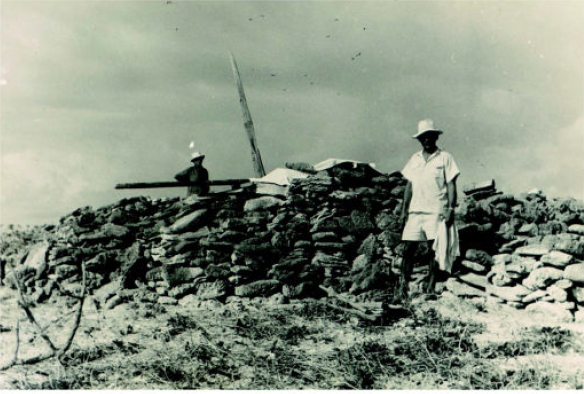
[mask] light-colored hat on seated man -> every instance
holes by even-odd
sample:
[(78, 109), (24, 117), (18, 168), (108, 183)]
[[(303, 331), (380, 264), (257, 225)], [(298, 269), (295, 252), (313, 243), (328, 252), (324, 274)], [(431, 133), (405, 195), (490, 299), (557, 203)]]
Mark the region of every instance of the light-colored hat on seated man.
[(194, 152), (190, 155), (192, 156), (190, 161), (193, 162), (199, 160), (203, 160), (205, 157), (205, 155), (200, 153), (201, 152), (195, 151), (197, 152)]
[(412, 138), (418, 138), (422, 135), (428, 132), (432, 132), (437, 133), (442, 135), (443, 131), (436, 129), (434, 125), (434, 121), (431, 119), (425, 119), (418, 122), (418, 131), (414, 136), (413, 134)]

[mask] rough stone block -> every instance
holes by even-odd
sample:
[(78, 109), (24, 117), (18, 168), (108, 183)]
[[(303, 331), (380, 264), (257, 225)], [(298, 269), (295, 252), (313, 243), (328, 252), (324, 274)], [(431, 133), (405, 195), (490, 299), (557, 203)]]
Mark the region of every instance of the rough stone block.
[(544, 265), (541, 262), (531, 257), (527, 257), (516, 255), (512, 255), (511, 263), (507, 264), (505, 267), (506, 271), (511, 272), (515, 272), (521, 274), (526, 274), (530, 273)]
[(473, 273), (469, 273), (464, 275), (459, 276), (459, 280), (477, 287), (484, 289), (489, 285), (488, 281), (486, 277), (482, 275), (478, 275)]
[(485, 272), (487, 269), (486, 267), (478, 263), (471, 261), (467, 260), (463, 260), (461, 263), (464, 267), (474, 272), (481, 273)]
[(515, 254), (517, 254), (525, 256), (542, 256), (549, 253), (549, 248), (545, 246), (537, 244), (530, 244), (532, 245), (528, 245), (521, 247), (520, 247), (515, 250)]
[(318, 232), (311, 234), (311, 236), (313, 241), (325, 242), (330, 241), (334, 242), (339, 240), (337, 233), (333, 232)]
[(563, 277), (572, 281), (580, 284), (584, 284), (584, 263), (575, 264), (569, 265), (564, 269)]
[[(584, 258), (584, 241), (577, 239), (566, 240), (564, 239), (554, 244), (554, 249), (570, 254), (578, 258)], [(577, 236), (574, 234), (568, 234), (571, 235)]]
[(221, 280), (210, 282), (203, 282), (199, 284), (196, 294), (200, 300), (207, 300), (220, 298), (226, 295), (227, 291), (227, 285), (225, 281)]
[(367, 213), (357, 210), (353, 210), (350, 216), (354, 226), (355, 231), (358, 233), (365, 233), (369, 232), (374, 231), (376, 227), (371, 220), (371, 219)]
[(550, 285), (546, 290), (549, 295), (552, 296), (555, 302), (566, 302), (568, 297), (568, 294), (566, 290), (562, 289), (557, 286), (553, 285)]
[(570, 290), (573, 297), (579, 305), (580, 304), (584, 304), (584, 288), (582, 287), (575, 287)]
[(146, 279), (150, 281), (157, 281), (162, 280), (164, 279), (163, 272), (163, 267), (155, 267), (147, 272), (146, 275)]
[(553, 266), (562, 268), (570, 264), (573, 260), (573, 256), (569, 254), (560, 251), (552, 250), (551, 252), (541, 257), (540, 260), (542, 263)]
[(167, 281), (170, 286), (174, 286), (180, 284), (191, 281), (197, 278), (202, 276), (206, 271), (199, 267), (177, 267), (167, 266), (163, 271), (163, 279)]
[(562, 289), (567, 290), (573, 287), (574, 285), (574, 284), (571, 280), (567, 279), (560, 279), (554, 283), (554, 285)]
[(529, 289), (521, 285), (517, 285), (512, 287), (508, 286), (501, 287), (489, 285), (486, 289), (488, 293), (496, 296), (509, 302), (521, 302), (523, 298), (531, 293)]
[(507, 273), (505, 272), (499, 273), (501, 272), (498, 272), (493, 275), (489, 278), (492, 284), (499, 287), (503, 286), (507, 286), (513, 283), (514, 283), (514, 279)]
[(281, 206), (283, 202), (281, 199), (271, 196), (264, 196), (258, 198), (246, 201), (244, 207), (244, 211), (249, 212), (259, 210), (263, 210)]
[(481, 264), (482, 266), (489, 267), (494, 264), (493, 263), (493, 259), (487, 252), (480, 250), (474, 249), (470, 249), (466, 251), (465, 256), (467, 260), (477, 263)]
[(446, 288), (454, 294), (461, 297), (479, 297), (486, 296), (486, 293), (467, 284), (460, 282), (453, 278), (449, 278), (445, 284)]
[(160, 296), (157, 301), (159, 304), (164, 305), (176, 305), (178, 304), (178, 300), (176, 298), (169, 296)]
[(544, 288), (556, 281), (564, 277), (564, 272), (559, 269), (551, 267), (543, 267), (535, 270), (529, 274), (529, 276), (522, 281), (522, 284), (532, 290), (540, 288)]
[(539, 289), (529, 294), (522, 299), (522, 302), (526, 304), (534, 302), (539, 300), (546, 296), (547, 292), (544, 290)]
[(201, 209), (195, 211), (180, 218), (173, 223), (170, 227), (162, 229), (161, 232), (168, 233), (179, 233), (187, 231), (195, 228), (201, 225), (203, 220), (207, 217), (207, 209)]
[(582, 224), (573, 224), (568, 227), (568, 232), (571, 233), (575, 233), (580, 235), (584, 235), (584, 225)]
[(168, 296), (175, 298), (181, 298), (188, 294), (195, 293), (198, 287), (198, 283), (184, 283), (174, 287), (168, 291)]
[(269, 280), (262, 280), (253, 282), (245, 285), (239, 286), (235, 288), (235, 296), (246, 297), (269, 296), (277, 292), (281, 286), (280, 281), (276, 280)]
[(493, 265), (497, 266), (500, 265), (504, 265), (512, 261), (512, 255), (504, 253), (505, 254), (499, 254), (492, 256), (493, 264)]

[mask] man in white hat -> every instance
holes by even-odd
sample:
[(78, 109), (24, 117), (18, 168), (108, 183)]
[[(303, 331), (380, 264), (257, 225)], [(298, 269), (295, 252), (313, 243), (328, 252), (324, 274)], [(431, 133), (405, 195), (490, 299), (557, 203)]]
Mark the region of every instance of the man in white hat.
[[(448, 229), (454, 222), (454, 209), (457, 201), (456, 180), (460, 172), (451, 154), (439, 149), (436, 144), (438, 138), (442, 131), (437, 129), (431, 119), (420, 120), (418, 127), (418, 132), (412, 136), (420, 142), (422, 149), (411, 157), (401, 172), (408, 182), (405, 190), (400, 221), (404, 227), (402, 238), (404, 246), (402, 264), (398, 286), (394, 293), (394, 300), (408, 300), (408, 285), (413, 268), (414, 258), (418, 245), (422, 242), (433, 241), (436, 237), (438, 226), (443, 219)], [(424, 291), (430, 294), (434, 292), (436, 276), (439, 272), (437, 261), (433, 258), (430, 264), (428, 275)]]
[(193, 163), (192, 167), (186, 169), (175, 175), (175, 179), (180, 182), (186, 182), (195, 184), (187, 187), (187, 196), (194, 194), (201, 196), (207, 195), (209, 191), (209, 184), (208, 182), (209, 178), (208, 171), (202, 164), (205, 155), (195, 151), (192, 155), (191, 162)]

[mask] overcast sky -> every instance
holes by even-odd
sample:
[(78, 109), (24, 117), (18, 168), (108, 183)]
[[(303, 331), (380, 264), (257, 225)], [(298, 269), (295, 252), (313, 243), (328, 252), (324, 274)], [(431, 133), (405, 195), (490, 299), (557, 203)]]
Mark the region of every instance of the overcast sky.
[(398, 171), (420, 146), (412, 137), (421, 118), (432, 118), (444, 132), (438, 145), (453, 154), (461, 170), (459, 189), (470, 182), (495, 179), (500, 190), (516, 194), (537, 187), (548, 195), (584, 198), (584, 3), (580, 1), (431, 2), (413, 1), (161, 1), (46, 1), (1, 1), (1, 68), (0, 136), (1, 148), (1, 223), (51, 223), (80, 206), (90, 205), (96, 208), (130, 196), (144, 194), (154, 197), (184, 195), (183, 189), (113, 190), (116, 183), (144, 181), (171, 181), (175, 173), (189, 166), (191, 140), (206, 155), (205, 164), (213, 179), (254, 177), (251, 157), (229, 59), (230, 50), (238, 62), (266, 171), (293, 161), (316, 163), (331, 157), (374, 162), (382, 172)]

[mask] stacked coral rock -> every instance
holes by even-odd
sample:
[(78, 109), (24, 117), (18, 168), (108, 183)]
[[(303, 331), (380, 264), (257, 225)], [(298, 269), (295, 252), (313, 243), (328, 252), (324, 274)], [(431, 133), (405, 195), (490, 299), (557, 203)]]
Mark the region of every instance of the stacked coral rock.
[[(462, 225), (461, 238), (466, 237), (462, 244), (466, 247), (458, 267), (456, 278), (449, 279), (445, 287), (457, 296), (466, 297), (486, 297), (489, 301), (501, 303), (564, 321), (584, 321), (584, 246), (583, 203), (572, 199), (549, 201), (539, 192), (516, 197), (498, 194), (476, 199), (470, 196), (461, 207), (468, 219), (473, 218), (481, 222)], [(470, 228), (472, 237), (464, 233)]]
[(364, 299), (379, 299), (391, 290), (390, 265), (400, 238), (397, 216), (405, 182), (398, 174), (385, 176), (364, 164), (344, 163), (319, 172), (312, 171), (308, 177), (295, 179), (286, 187), (273, 188), (265, 195), (253, 183), (241, 189), (217, 194), (207, 198), (166, 199), (132, 198), (95, 210), (85, 207), (63, 217), (58, 225), (34, 229), (27, 239), (28, 248), (14, 247), (12, 242), (2, 246), (3, 284), (15, 287), (14, 275), (18, 275), (29, 300), (40, 303), (61, 295), (79, 292), (84, 263), (87, 287), (96, 304), (110, 308), (132, 297), (165, 304), (174, 303), (187, 295), (199, 299), (225, 300), (229, 297), (275, 297), (279, 300), (326, 295), (319, 286), (329, 287), (339, 292), (349, 292)]
[[(81, 208), (62, 218), (58, 224), (22, 230), (3, 231), (0, 258), (2, 284), (16, 288), (15, 275), (20, 279), (21, 289), (31, 303), (55, 302), (59, 295), (77, 293), (82, 285), (82, 266), (85, 267), (86, 286), (97, 307), (111, 308), (130, 299), (173, 305), (181, 300), (228, 300), (235, 297), (258, 297), (278, 303), (300, 298), (327, 296), (320, 286), (351, 295), (362, 301), (381, 301), (392, 292), (396, 277), (401, 230), (398, 218), (405, 182), (398, 172), (384, 176), (365, 163), (345, 162), (320, 171), (299, 162), (288, 167), (305, 172), (285, 185), (255, 183), (202, 198), (169, 199), (131, 198), (94, 210), (89, 207)], [(453, 277), (445, 283), (446, 290), (462, 297), (480, 297), (567, 321), (584, 318), (584, 203), (573, 199), (549, 200), (538, 191), (516, 196), (496, 192), (492, 181), (488, 186), (466, 190), (457, 213), (461, 246), (461, 259), (455, 263)]]
[(243, 199), (241, 193), (226, 194), (224, 198), (211, 201), (195, 200), (169, 225), (161, 229), (158, 237), (153, 240), (150, 252), (153, 267), (145, 274), (148, 288), (160, 295), (165, 303), (192, 293), (200, 299), (221, 299), (228, 296), (245, 297), (269, 297), (275, 295), (286, 298), (318, 297), (325, 295), (319, 286), (331, 287), (335, 290), (380, 297), (390, 289), (389, 261), (380, 259), (381, 254), (391, 257), (383, 248), (394, 249), (399, 242), (399, 228), (395, 219), (403, 188), (404, 180), (397, 176), (387, 178), (365, 166), (348, 169), (341, 165), (305, 178), (294, 179), (281, 195), (258, 195), (249, 190)]

